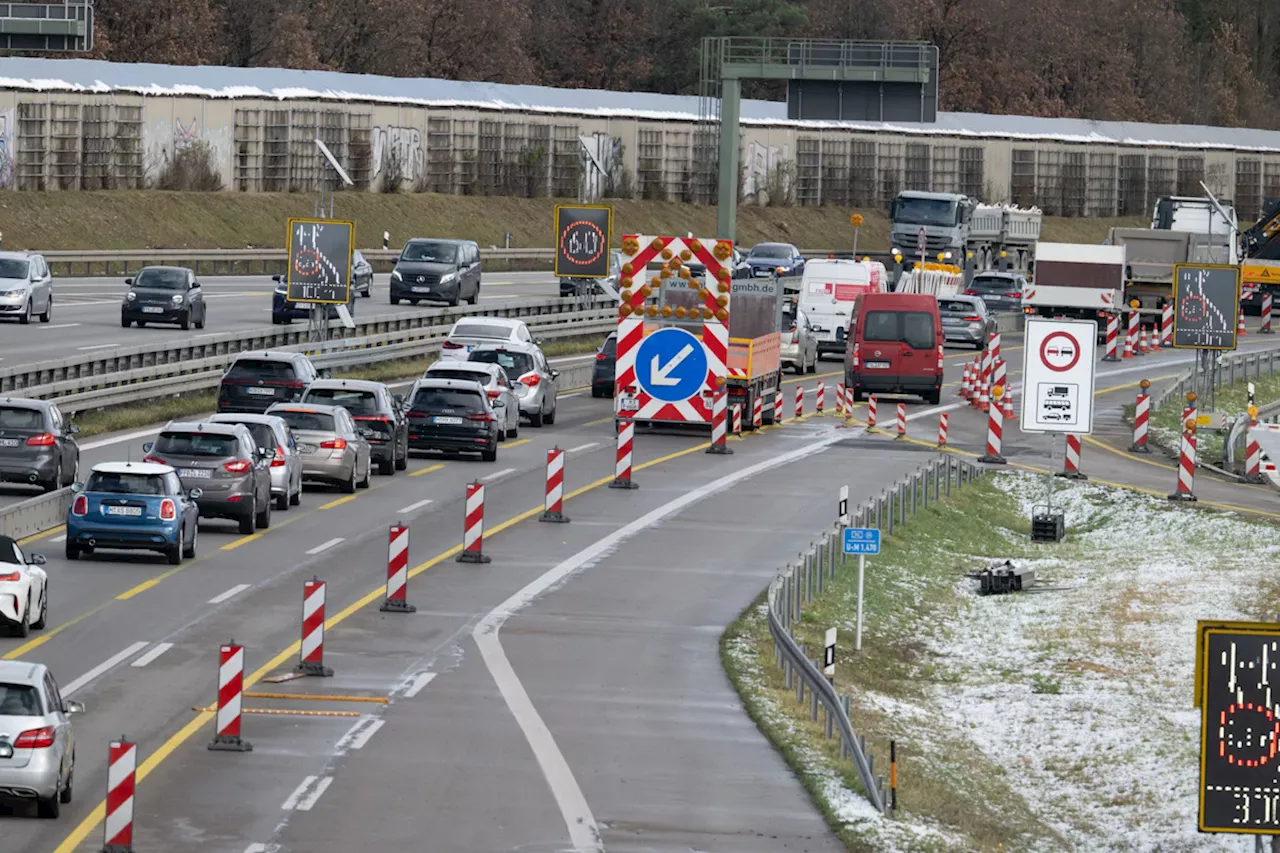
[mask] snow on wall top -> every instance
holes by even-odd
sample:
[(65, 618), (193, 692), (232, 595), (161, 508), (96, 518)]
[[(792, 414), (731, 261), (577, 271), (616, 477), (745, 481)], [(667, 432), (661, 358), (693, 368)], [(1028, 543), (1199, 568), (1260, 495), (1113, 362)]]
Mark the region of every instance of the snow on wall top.
[[(305, 99), (375, 102), (546, 113), (688, 121), (698, 118), (697, 97), (414, 78), (403, 78), (308, 70), (120, 63), (81, 59), (0, 58), (0, 89), (51, 92), (109, 92), (218, 98)], [(936, 124), (856, 121), (839, 122), (787, 120), (785, 103), (744, 99), (741, 112), (744, 124), (980, 138), (988, 137), (1179, 148), (1280, 151), (1280, 131), (1201, 126), (940, 112)]]

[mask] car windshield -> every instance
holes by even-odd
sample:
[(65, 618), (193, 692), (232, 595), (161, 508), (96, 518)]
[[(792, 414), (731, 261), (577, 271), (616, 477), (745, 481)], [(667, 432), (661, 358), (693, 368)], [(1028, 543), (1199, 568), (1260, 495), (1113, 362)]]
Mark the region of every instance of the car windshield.
[(231, 379), (241, 379), (275, 381), (293, 381), (295, 377), (293, 365), (289, 362), (255, 359), (239, 359), (229, 368), (226, 378)]
[(901, 342), (914, 349), (926, 349), (933, 346), (935, 338), (932, 316), (928, 312), (912, 311), (869, 311), (864, 322), (863, 340), (870, 342)]
[(457, 255), (455, 246), (447, 243), (425, 241), (408, 243), (402, 252), (401, 260), (406, 261), (450, 264), (455, 262)]
[(304, 401), (310, 403), (341, 406), (353, 415), (366, 415), (375, 414), (379, 412), (377, 395), (374, 391), (330, 388), (312, 388), (305, 394)]
[(430, 412), (448, 409), (475, 412), (483, 411), (482, 397), (476, 392), (468, 391), (464, 389), (428, 387), (418, 389), (413, 398), (412, 409), (420, 411)]
[(534, 363), (532, 357), (527, 353), (498, 350), (481, 350), (470, 353), (470, 360), (483, 363), (497, 364), (503, 369), (509, 379), (513, 381), (534, 370)]
[(0, 278), (11, 279), (26, 279), (28, 275), (29, 262), (25, 260), (13, 259), (0, 259)]
[(461, 380), (466, 381), (472, 381), (487, 385), (491, 380), (491, 376), (484, 372), (471, 370), (455, 369), (433, 369), (428, 372), (432, 378)]
[(44, 423), (43, 414), (40, 410), (22, 407), (6, 407), (0, 406), (0, 429), (42, 430)]
[(602, 347), (601, 352), (609, 357), (616, 357), (616, 336), (611, 335), (611, 336), (607, 338)]
[(134, 280), (134, 287), (170, 290), (186, 290), (188, 281), (187, 274), (184, 270), (170, 269), (149, 268), (141, 270)]
[(894, 203), (892, 218), (894, 222), (914, 225), (937, 226), (954, 226), (956, 217), (954, 203), (945, 199), (909, 198), (898, 198)]
[(153, 449), (156, 453), (188, 456), (227, 457), (236, 455), (239, 448), (239, 439), (233, 435), (200, 432), (166, 431), (160, 434)]
[(331, 414), (320, 412), (277, 410), (270, 413), (282, 418), (292, 429), (302, 431), (331, 432), (335, 430), (334, 419)]
[(93, 472), (86, 483), (85, 491), (99, 493), (134, 495), (161, 495), (166, 494), (163, 475), (132, 473)]
[(512, 330), (510, 326), (478, 322), (458, 322), (455, 327), (452, 336), (485, 338), (505, 340), (510, 339)]
[(35, 687), (31, 685), (7, 683), (0, 682), (0, 716), (27, 717), (38, 717), (43, 716), (43, 712), (39, 693)]
[(12, 539), (6, 536), (0, 536), (0, 563), (6, 563), (14, 565), (25, 565), (25, 560), (17, 543)]
[(786, 244), (777, 244), (767, 243), (757, 245), (752, 248), (748, 256), (750, 259), (779, 259), (786, 260), (791, 258), (791, 247)]
[(1014, 279), (988, 277), (975, 277), (970, 284), (971, 289), (986, 293), (996, 293), (1013, 292), (1021, 290), (1018, 284)]
[(969, 301), (951, 299), (953, 300), (939, 300), (939, 311), (946, 314), (971, 314), (977, 312), (977, 307)]

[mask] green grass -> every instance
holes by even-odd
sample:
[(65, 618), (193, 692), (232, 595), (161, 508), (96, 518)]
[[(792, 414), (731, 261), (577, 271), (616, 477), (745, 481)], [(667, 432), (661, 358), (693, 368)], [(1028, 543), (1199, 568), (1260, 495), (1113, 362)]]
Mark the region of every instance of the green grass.
[[(1257, 405), (1261, 407), (1280, 399), (1280, 373), (1253, 379), (1242, 379), (1233, 384), (1219, 387), (1215, 394), (1215, 410), (1227, 414), (1228, 419), (1246, 414), (1248, 403), (1248, 386), (1251, 381), (1255, 387), (1255, 398)], [(1152, 413), (1150, 421), (1152, 438), (1163, 446), (1176, 447), (1180, 418), (1185, 402), (1181, 397), (1171, 396), (1160, 409)], [(1197, 438), (1197, 452), (1200, 457), (1216, 464), (1222, 460), (1226, 432), (1221, 430), (1205, 430), (1199, 432)], [(1127, 408), (1127, 417), (1132, 421), (1132, 405)]]
[[(129, 191), (0, 192), (0, 217), (4, 222), (4, 249), (59, 250), (173, 248), (267, 248), (284, 246), (287, 218), (314, 215), (312, 194), (219, 192)], [(369, 192), (338, 193), (334, 215), (356, 221), (358, 247), (380, 246), (383, 230), (390, 232), (393, 247), (413, 236), (472, 238), (484, 246), (503, 245), (504, 232), (513, 234), (513, 247), (540, 248), (553, 246), (553, 206), (567, 200), (438, 195), (429, 193), (384, 194)], [(850, 207), (765, 208), (749, 205), (738, 208), (738, 242), (748, 245), (764, 240), (787, 240), (807, 249), (851, 248)], [(629, 233), (714, 235), (716, 208), (672, 202), (607, 200), (613, 205), (615, 234)], [(1044, 240), (1098, 243), (1111, 225), (1142, 225), (1138, 219), (1045, 219)], [(889, 249), (889, 222), (882, 212), (861, 209), (866, 221), (859, 234), (859, 249), (882, 251)]]

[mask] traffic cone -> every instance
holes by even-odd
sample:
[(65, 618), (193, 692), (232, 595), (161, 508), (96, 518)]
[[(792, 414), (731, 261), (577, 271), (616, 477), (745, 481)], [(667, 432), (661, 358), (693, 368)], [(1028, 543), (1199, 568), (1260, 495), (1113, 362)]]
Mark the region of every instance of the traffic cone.
[(1005, 421), (1014, 421), (1016, 417), (1013, 406), (1013, 392), (1006, 388), (1002, 398), (1002, 402), (1003, 408), (1002, 413)]
[(1243, 308), (1241, 308), (1239, 312), (1237, 336), (1246, 336), (1247, 334), (1245, 323)]

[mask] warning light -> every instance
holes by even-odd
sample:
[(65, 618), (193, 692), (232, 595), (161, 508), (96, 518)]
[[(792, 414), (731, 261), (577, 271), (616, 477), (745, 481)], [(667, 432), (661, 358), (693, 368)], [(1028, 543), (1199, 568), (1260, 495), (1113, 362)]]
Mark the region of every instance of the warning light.
[(940, 251), (937, 255), (937, 260), (939, 263), (943, 262), (946, 258), (945, 254)]
[(662, 242), (660, 238), (655, 237), (653, 241), (652, 240), (650, 246), (655, 252), (663, 248)]
[(679, 270), (679, 277), (684, 280), (688, 281), (691, 277), (691, 271), (686, 267), (681, 267)]
[(850, 216), (850, 225), (856, 228), (863, 226), (864, 218), (860, 213), (855, 213)]
[(622, 288), (627, 289), (631, 288), (634, 282), (632, 277), (629, 275), (624, 275), (620, 280), (620, 284)]
[(633, 275), (634, 271), (633, 265), (629, 261), (622, 266), (621, 271), (624, 276), (629, 277)]
[(1193, 403), (1198, 399), (1196, 392), (1192, 391), (1186, 393), (1186, 398), (1189, 403)]
[(710, 291), (705, 288), (699, 289), (698, 294), (699, 298), (705, 301), (707, 299), (710, 297)]
[(1251, 421), (1255, 421), (1256, 422), (1259, 410), (1257, 406), (1252, 404), (1248, 406), (1247, 411)]
[[(679, 319), (684, 319), (686, 315), (686, 309), (682, 306), (678, 306), (675, 310), (675, 316)], [(667, 309), (668, 311), (670, 307), (668, 305)]]
[(726, 383), (726, 377), (722, 376), (718, 376), (716, 379), (717, 386), (723, 387)]
[(1192, 415), (1185, 420), (1184, 425), (1185, 431), (1189, 433), (1194, 433), (1197, 428), (1197, 419), (1195, 415)]
[(783, 275), (785, 271), (783, 267), (780, 267), (776, 268), (775, 273), (778, 277)]
[(1141, 304), (1139, 300), (1135, 299), (1130, 301), (1130, 307), (1134, 309), (1139, 309)]
[(650, 279), (650, 285), (653, 287), (660, 287), (661, 283), (661, 278), (656, 276)]
[(1145, 391), (1150, 388), (1151, 383), (1149, 379), (1144, 379), (1139, 382), (1141, 388)]
[(644, 285), (640, 290), (640, 295), (646, 299), (650, 297), (653, 291), (649, 285)]
[(658, 313), (658, 309), (657, 306), (649, 306), (648, 310), (648, 314), (651, 318), (653, 317), (657, 317)]
[(664, 266), (661, 271), (659, 280), (663, 279), (667, 279), (671, 277), (671, 272), (668, 268)]
[(718, 286), (718, 290), (722, 293), (726, 293), (730, 292), (730, 285), (726, 282), (721, 282)]
[(661, 250), (661, 255), (663, 259), (668, 261), (674, 256), (670, 248), (665, 248)]
[(670, 318), (672, 314), (672, 309), (670, 305), (662, 307), (662, 314), (664, 318)]
[(623, 302), (630, 302), (633, 296), (632, 291), (624, 289), (620, 295)]
[(721, 322), (727, 321), (729, 316), (727, 310), (722, 308), (716, 312), (715, 315)]
[(1007, 251), (1002, 250), (1000, 253), (1000, 257), (1003, 258), (1007, 258)]
[(1002, 397), (1004, 392), (1004, 387), (1000, 385), (995, 385), (992, 390), (993, 396), (998, 399)]
[(731, 277), (729, 271), (721, 267), (716, 273), (716, 278), (722, 282), (728, 282)]
[(633, 237), (628, 237), (623, 239), (621, 246), (623, 253), (629, 256), (635, 255), (639, 250), (639, 241)]
[(723, 309), (728, 303), (729, 299), (727, 295), (721, 294), (716, 300), (718, 305)]
[(732, 248), (730, 243), (722, 241), (716, 244), (713, 250), (713, 254), (718, 260), (723, 261), (727, 260), (732, 255)]
[(687, 262), (692, 258), (692, 252), (687, 248), (680, 251), (680, 257), (682, 261)]
[(630, 315), (632, 312), (632, 306), (629, 304), (624, 304), (620, 306), (620, 312), (624, 317)]

